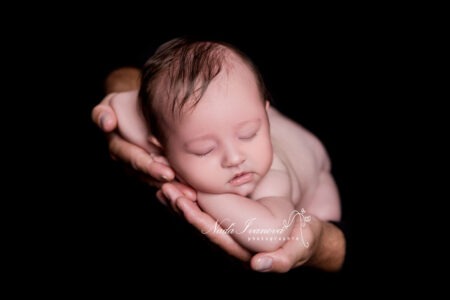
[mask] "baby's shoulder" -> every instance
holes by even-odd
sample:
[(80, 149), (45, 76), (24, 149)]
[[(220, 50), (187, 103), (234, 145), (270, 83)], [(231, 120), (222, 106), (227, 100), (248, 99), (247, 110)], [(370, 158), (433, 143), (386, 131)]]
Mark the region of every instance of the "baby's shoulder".
[(271, 126), (271, 135), (274, 151), (285, 165), (302, 165), (304, 169), (306, 165), (312, 165), (309, 167), (315, 167), (321, 169), (327, 169), (329, 166), (329, 158), (326, 150), (323, 144), (316, 136), (299, 124), (288, 118), (275, 110), (269, 111), (269, 118)]
[(270, 170), (283, 171), (287, 171), (288, 169), (288, 162), (282, 158), (280, 151), (277, 151), (276, 147), (273, 148), (275, 148), (274, 150), (272, 164)]

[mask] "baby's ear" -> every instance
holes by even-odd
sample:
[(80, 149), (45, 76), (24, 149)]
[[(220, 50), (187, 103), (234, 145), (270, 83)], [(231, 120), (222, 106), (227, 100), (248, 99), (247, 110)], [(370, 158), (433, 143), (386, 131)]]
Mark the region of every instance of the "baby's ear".
[(162, 146), (160, 142), (154, 135), (150, 135), (148, 138), (148, 140), (152, 146), (153, 146), (159, 149), (160, 150), (162, 150)]
[(268, 110), (270, 106), (270, 101), (266, 100), (265, 106), (266, 110)]

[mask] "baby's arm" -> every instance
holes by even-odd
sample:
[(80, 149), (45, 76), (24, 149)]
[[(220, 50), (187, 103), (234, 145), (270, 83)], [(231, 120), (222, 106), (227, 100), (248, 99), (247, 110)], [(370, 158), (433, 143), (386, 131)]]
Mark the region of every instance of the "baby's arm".
[(291, 232), (294, 225), (294, 207), (290, 197), (290, 182), (289, 177), (285, 171), (271, 170), (261, 181), (252, 196), (253, 199), (234, 194), (212, 194), (198, 193), (198, 203), (202, 209), (216, 219), (216, 226), (209, 231), (219, 230), (220, 227), (225, 229), (224, 234), (230, 234), (239, 243), (243, 246), (252, 251), (259, 252), (267, 252), (276, 250), (285, 243)]

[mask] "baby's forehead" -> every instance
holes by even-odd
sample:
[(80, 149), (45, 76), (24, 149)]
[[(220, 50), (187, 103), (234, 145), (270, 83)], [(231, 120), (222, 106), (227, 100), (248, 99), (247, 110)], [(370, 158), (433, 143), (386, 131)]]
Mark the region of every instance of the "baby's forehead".
[(230, 49), (227, 49), (225, 53), (226, 53), (225, 58), (223, 62), (223, 67), (228, 67), (232, 69), (238, 69), (236, 70), (242, 69), (240, 70), (244, 69), (250, 72), (250, 73), (254, 73), (246, 61), (239, 55), (235, 52)]
[[(204, 77), (200, 76), (192, 80), (190, 84), (184, 81), (172, 82), (164, 80), (160, 81), (159, 96), (160, 101), (158, 101), (160, 106), (165, 112), (163, 113), (171, 122), (183, 117), (183, 115), (192, 111), (198, 104), (204, 100), (204, 95), (208, 90), (213, 89), (222, 91), (227, 89), (232, 82), (247, 82), (246, 88), (250, 88), (254, 87), (258, 90), (258, 84), (257, 75), (249, 64), (239, 54), (232, 50), (223, 46), (223, 59), (215, 63), (220, 63), (220, 71), (214, 76), (206, 81)], [(174, 113), (173, 106), (176, 105), (178, 113)], [(180, 101), (180, 97), (186, 99)]]
[(223, 64), (221, 70), (213, 80), (209, 83), (208, 88), (220, 86), (227, 88), (230, 84), (237, 83), (243, 85), (247, 88), (254, 88), (259, 89), (258, 81), (257, 76), (252, 68), (246, 62), (233, 53), (230, 57), (223, 61)]

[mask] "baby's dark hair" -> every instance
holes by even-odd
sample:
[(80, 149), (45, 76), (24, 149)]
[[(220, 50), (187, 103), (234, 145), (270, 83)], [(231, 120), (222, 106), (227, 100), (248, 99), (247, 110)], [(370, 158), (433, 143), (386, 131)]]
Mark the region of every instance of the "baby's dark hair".
[(234, 46), (223, 42), (199, 40), (188, 38), (176, 38), (162, 44), (144, 65), (142, 72), (142, 79), (139, 94), (139, 104), (144, 117), (152, 132), (160, 141), (165, 142), (165, 137), (161, 125), (168, 120), (164, 117), (169, 114), (174, 118), (180, 117), (185, 108), (193, 108), (200, 100), (211, 82), (221, 71), (227, 61), (230, 51), (238, 56), (254, 73), (261, 96), (263, 100), (270, 100), (270, 96), (266, 88), (261, 74), (249, 57)]

